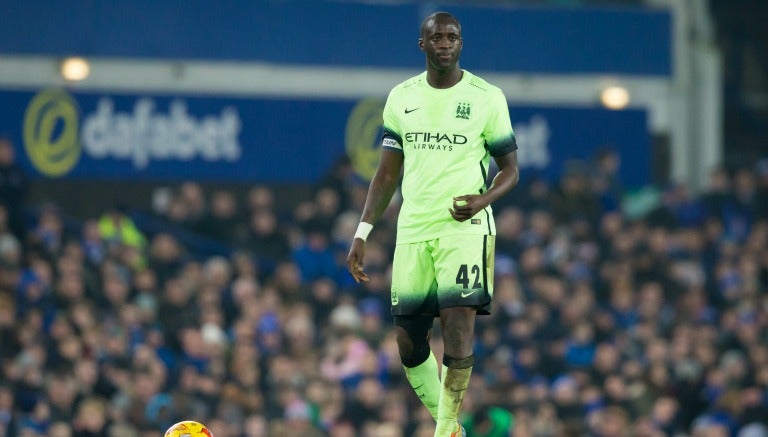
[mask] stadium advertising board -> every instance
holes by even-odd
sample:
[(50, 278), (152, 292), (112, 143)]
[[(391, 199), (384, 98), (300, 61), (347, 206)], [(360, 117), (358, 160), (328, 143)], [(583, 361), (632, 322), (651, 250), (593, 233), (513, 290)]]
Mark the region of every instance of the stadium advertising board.
[[(75, 93), (60, 89), (45, 89), (34, 92), (0, 91), (0, 133), (10, 136), (16, 146), (20, 163), (33, 177), (46, 178), (165, 181), (194, 179), (204, 181), (251, 182), (311, 182), (321, 179), (346, 152), (363, 178), (371, 176), (378, 160), (383, 103), (382, 99), (340, 100), (318, 100)], [(511, 106), (510, 111), (519, 146), (519, 160), (524, 176), (533, 173), (552, 179), (558, 177), (568, 160), (590, 160), (599, 149), (608, 146), (616, 148), (625, 164), (622, 171), (623, 182), (629, 186), (639, 186), (650, 181), (650, 143), (645, 110), (610, 111), (599, 108), (563, 108)]]
[[(559, 74), (606, 73), (669, 77), (672, 72), (672, 16), (665, 8), (600, 7), (554, 7), (526, 6), (514, 1), (512, 5), (476, 5), (471, 2), (454, 2), (442, 5), (438, 2), (333, 2), (252, 0), (235, 2), (204, 0), (192, 2), (144, 0), (99, 3), (97, 8), (90, 2), (53, 2), (49, 0), (26, 0), (22, 2), (4, 2), (0, 40), (5, 54), (66, 56), (75, 53), (88, 57), (112, 57), (233, 61), (253, 61), (297, 65), (324, 65), (361, 67), (410, 68), (423, 62), (423, 56), (415, 48), (420, 22), (428, 12), (447, 9), (460, 19), (465, 35), (462, 63), (478, 71), (494, 71)], [(331, 31), (317, 32), (318, 25)]]

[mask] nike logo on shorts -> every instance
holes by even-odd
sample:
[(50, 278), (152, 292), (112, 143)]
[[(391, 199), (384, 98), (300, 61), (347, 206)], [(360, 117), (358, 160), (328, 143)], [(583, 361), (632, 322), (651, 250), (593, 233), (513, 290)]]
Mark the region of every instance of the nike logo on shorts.
[(406, 113), (404, 114), (407, 114), (417, 110), (421, 108), (419, 107), (412, 109), (405, 108), (404, 112)]
[(461, 296), (462, 298), (466, 298), (470, 296), (476, 292), (478, 290), (471, 290), (467, 292), (461, 292)]

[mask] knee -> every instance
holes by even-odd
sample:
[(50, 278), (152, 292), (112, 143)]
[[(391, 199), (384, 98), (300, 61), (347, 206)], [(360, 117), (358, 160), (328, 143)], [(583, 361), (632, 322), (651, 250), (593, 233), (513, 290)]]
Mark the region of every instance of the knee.
[(412, 339), (407, 331), (400, 326), (395, 327), (396, 333), (396, 339), (398, 347), (399, 352), (401, 357), (408, 357), (412, 355), (414, 350), (414, 343)]
[(428, 335), (420, 336), (415, 339), (408, 332), (401, 328), (398, 327), (397, 340), (401, 362), (406, 367), (413, 368), (425, 362), (428, 358), (430, 354), (430, 348), (428, 340)]

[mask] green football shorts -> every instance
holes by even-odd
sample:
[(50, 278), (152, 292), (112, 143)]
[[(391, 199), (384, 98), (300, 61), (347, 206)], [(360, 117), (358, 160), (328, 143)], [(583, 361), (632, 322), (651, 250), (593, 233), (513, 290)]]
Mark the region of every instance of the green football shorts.
[(391, 296), (391, 311), (393, 315), (438, 315), (441, 308), (467, 306), (476, 308), (478, 314), (490, 314), (493, 290), (495, 235), (459, 234), (421, 242), (397, 244), (395, 249), (393, 262)]

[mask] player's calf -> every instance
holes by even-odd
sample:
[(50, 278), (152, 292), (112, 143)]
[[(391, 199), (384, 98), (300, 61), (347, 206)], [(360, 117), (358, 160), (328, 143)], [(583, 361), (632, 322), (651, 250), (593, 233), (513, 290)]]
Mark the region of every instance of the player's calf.
[(436, 358), (429, 347), (429, 334), (433, 321), (433, 317), (419, 316), (396, 316), (395, 321), (397, 333), (397, 341), (400, 355), (407, 379), (417, 395), (430, 412), (434, 419), (437, 420), (438, 408), (441, 386), (439, 376), (439, 366)]

